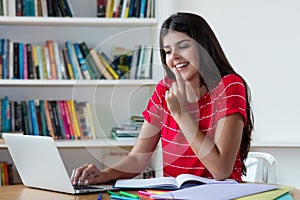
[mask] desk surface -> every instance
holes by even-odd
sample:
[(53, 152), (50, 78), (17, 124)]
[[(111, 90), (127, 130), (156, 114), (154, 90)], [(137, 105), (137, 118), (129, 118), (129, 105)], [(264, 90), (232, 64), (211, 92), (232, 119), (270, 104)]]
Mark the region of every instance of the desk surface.
[[(98, 194), (75, 195), (72, 195), (55, 192), (48, 191), (37, 189), (29, 188), (22, 185), (13, 185), (11, 186), (0, 186), (0, 188), (1, 200), (37, 200), (43, 199), (44, 200), (58, 200), (56, 199), (63, 200), (97, 200)], [(298, 189), (297, 189), (290, 190), (294, 200), (300, 200), (300, 190)], [(102, 199), (105, 200), (109, 200), (110, 198), (108, 194), (107, 193), (103, 193), (103, 195)], [(130, 191), (132, 193), (136, 193), (138, 192)], [(146, 198), (142, 198), (142, 200), (148, 199)]]
[[(57, 192), (53, 192), (44, 190), (37, 189), (25, 187), (24, 186), (20, 184), (21, 185), (4, 186), (0, 186), (0, 199), (3, 200), (41, 200), (39, 199), (48, 200), (97, 200), (98, 194), (99, 193), (91, 194), (84, 194), (78, 195), (66, 194)], [(105, 192), (104, 191), (102, 198), (102, 200), (110, 200), (110, 196)], [(135, 191), (129, 191), (132, 193), (138, 193)], [(143, 200), (148, 199), (146, 198), (142, 199)]]

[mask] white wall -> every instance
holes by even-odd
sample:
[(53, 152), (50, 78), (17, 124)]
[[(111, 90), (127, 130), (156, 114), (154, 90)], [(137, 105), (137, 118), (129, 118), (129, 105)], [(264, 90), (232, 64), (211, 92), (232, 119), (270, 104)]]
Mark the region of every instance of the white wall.
[[(298, 126), (300, 122), (300, 99), (298, 78), (300, 73), (300, 66), (299, 62), (300, 52), (300, 28), (299, 24), (300, 14), (300, 2), (296, 0), (250, 0), (246, 1), (234, 0), (219, 1), (217, 0), (189, 0), (183, 1), (177, 0), (173, 0), (173, 4), (170, 8), (172, 12), (179, 11), (188, 11), (195, 12), (203, 16), (213, 28), (229, 60), (234, 67), (248, 82), (252, 92), (255, 121), (255, 130), (253, 134), (253, 143), (256, 147), (263, 146), (269, 146), (266, 148), (255, 148), (252, 150), (263, 150), (271, 152), (278, 161), (279, 171), (278, 183), (293, 185), (300, 188), (299, 172), (296, 168), (300, 165), (300, 161), (296, 161), (299, 153), (300, 141), (300, 132)], [(281, 148), (285, 146), (292, 146), (297, 148)]]

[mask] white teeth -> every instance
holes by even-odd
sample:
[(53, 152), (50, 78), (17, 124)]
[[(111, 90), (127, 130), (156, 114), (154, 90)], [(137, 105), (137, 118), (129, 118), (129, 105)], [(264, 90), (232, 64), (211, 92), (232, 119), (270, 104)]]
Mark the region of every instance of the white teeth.
[(186, 66), (187, 64), (188, 63), (184, 63), (176, 65), (176, 68), (180, 68)]

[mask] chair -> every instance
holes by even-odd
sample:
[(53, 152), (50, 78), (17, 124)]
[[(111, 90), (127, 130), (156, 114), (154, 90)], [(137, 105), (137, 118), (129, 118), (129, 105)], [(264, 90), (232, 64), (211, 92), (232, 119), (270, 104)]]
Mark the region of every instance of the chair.
[(248, 153), (248, 157), (245, 162), (245, 163), (247, 170), (247, 175), (242, 177), (242, 181), (257, 182), (272, 183), (276, 183), (277, 181), (277, 163), (275, 159), (271, 154), (263, 152), (250, 152)]

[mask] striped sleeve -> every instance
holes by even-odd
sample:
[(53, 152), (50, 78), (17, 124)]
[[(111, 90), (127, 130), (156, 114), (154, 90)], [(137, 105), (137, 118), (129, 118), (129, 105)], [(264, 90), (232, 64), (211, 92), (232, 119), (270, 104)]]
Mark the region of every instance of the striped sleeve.
[(160, 128), (162, 127), (163, 118), (164, 114), (164, 107), (163, 105), (165, 101), (164, 101), (166, 88), (162, 82), (162, 80), (156, 87), (150, 99), (149, 100), (146, 108), (142, 113), (144, 117), (147, 122), (151, 123), (151, 124)]
[(217, 121), (221, 118), (232, 114), (237, 113), (241, 114), (244, 119), (244, 124), (246, 124), (248, 119), (247, 120), (246, 107), (246, 95), (245, 86), (241, 78), (236, 75), (229, 75), (224, 77), (221, 83), (218, 87), (217, 90), (218, 97), (217, 98), (218, 105), (217, 111), (218, 109), (217, 116)]

